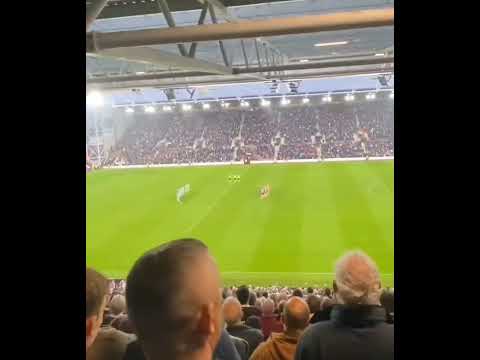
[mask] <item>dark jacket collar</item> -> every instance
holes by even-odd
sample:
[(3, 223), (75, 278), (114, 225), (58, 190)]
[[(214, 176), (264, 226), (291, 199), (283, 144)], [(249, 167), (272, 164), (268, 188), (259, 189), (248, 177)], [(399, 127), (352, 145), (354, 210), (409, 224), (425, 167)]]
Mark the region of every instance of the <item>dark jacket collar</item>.
[(384, 308), (380, 306), (368, 305), (355, 305), (351, 306), (341, 305), (335, 305), (331, 313), (330, 318), (333, 322), (356, 327), (373, 326), (379, 323), (384, 323), (386, 319), (386, 313)]
[(234, 325), (227, 326), (227, 331), (238, 330), (238, 331), (252, 329), (250, 326), (244, 324), (246, 323), (242, 322)]

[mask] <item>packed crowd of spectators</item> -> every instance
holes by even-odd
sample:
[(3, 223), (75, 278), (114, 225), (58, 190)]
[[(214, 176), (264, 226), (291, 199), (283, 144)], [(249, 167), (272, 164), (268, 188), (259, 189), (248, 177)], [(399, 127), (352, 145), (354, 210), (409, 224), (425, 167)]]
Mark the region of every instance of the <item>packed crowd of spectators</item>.
[(181, 239), (160, 246), (148, 252), (138, 259), (125, 281), (110, 282), (110, 289), (106, 278), (92, 269), (86, 268), (86, 334), (87, 360), (145, 359), (154, 360), (166, 359), (233, 360), (393, 359), (394, 289), (381, 288), (379, 271), (372, 259), (362, 252), (349, 252), (339, 259), (336, 265), (333, 288), (248, 287), (244, 285), (221, 288), (218, 268), (207, 247), (200, 241), (193, 239)]
[[(295, 107), (234, 109), (228, 110), (197, 111), (188, 113), (180, 111), (158, 115), (146, 114), (138, 115), (134, 126), (128, 130), (123, 137), (109, 153), (106, 165), (123, 164), (145, 164), (211, 162), (225, 162), (243, 159), (246, 154), (251, 154), (252, 160), (277, 160), (372, 156), (393, 156), (393, 107), (390, 101), (379, 100), (374, 102), (360, 102), (353, 104), (331, 104), (319, 106), (308, 105)], [(359, 131), (366, 134), (362, 139), (358, 138)]]

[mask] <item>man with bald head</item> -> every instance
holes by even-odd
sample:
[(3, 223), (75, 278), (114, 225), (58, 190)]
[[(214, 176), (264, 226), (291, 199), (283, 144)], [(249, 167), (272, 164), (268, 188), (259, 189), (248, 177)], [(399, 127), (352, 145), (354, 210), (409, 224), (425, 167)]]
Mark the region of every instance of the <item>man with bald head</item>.
[[(221, 286), (219, 273), (216, 263), (209, 253), (207, 248), (201, 241), (193, 239), (180, 239), (162, 245), (144, 254), (134, 265), (127, 278), (126, 296), (128, 312), (140, 344), (148, 360), (211, 360), (223, 329), (221, 296), (218, 290)], [(172, 289), (177, 289), (173, 297)]]
[(302, 298), (296, 297), (291, 297), (284, 305), (281, 317), (282, 322), (284, 325), (284, 329), (283, 333), (272, 333), (270, 338), (265, 343), (261, 344), (253, 354), (250, 360), (293, 360), (299, 337), (305, 329), (309, 325), (310, 313), (308, 305)]
[(386, 360), (394, 358), (394, 327), (385, 322), (385, 311), (380, 304), (381, 286), (379, 273), (376, 265), (371, 258), (362, 252), (356, 251), (345, 254), (336, 264), (335, 280), (333, 284), (335, 303), (329, 321), (320, 322), (310, 326), (304, 333), (297, 347), (295, 360), (327, 360), (331, 359), (340, 360)]
[(242, 322), (243, 312), (242, 307), (238, 299), (234, 297), (229, 297), (224, 301), (223, 308), (223, 313), (225, 322), (227, 326), (226, 329), (230, 335), (236, 337), (246, 340), (249, 345), (249, 356), (258, 346), (263, 340), (263, 333), (259, 330), (246, 325)]

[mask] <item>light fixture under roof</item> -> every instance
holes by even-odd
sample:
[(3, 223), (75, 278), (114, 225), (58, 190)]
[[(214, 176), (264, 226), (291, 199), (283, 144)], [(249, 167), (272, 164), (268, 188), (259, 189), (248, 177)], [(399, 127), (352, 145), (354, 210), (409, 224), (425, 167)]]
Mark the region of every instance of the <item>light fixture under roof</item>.
[(322, 100), (324, 102), (331, 102), (332, 100), (331, 96), (329, 95), (327, 95), (323, 97)]
[(182, 110), (186, 111), (190, 111), (192, 109), (192, 105), (188, 104), (183, 104), (182, 106)]
[(366, 99), (369, 100), (374, 100), (376, 98), (376, 94), (374, 93), (369, 93), (366, 95)]
[(389, 95), (390, 100), (391, 99), (394, 99), (394, 92), (392, 91)]
[(338, 42), (334, 42), (318, 43), (313, 46), (318, 47), (333, 46), (344, 45), (348, 44), (348, 41), (336, 41)]
[(202, 108), (205, 110), (210, 109), (210, 104), (208, 103), (203, 103)]
[(172, 107), (168, 105), (164, 105), (162, 109), (167, 112), (168, 111), (172, 111)]
[(280, 103), (284, 106), (290, 104), (290, 100), (284, 97), (283, 97)]
[(311, 61), (308, 59), (300, 59), (299, 62), (301, 63), (305, 63)]
[(385, 54), (383, 53), (376, 53), (374, 56), (378, 57), (385, 56)]
[(146, 106), (144, 110), (146, 114), (147, 113), (155, 113), (156, 110), (154, 106), (150, 105), (149, 105), (147, 106)]
[(243, 99), (240, 103), (240, 106), (243, 107), (249, 107), (250, 105), (248, 101), (243, 101)]
[(227, 102), (223, 102), (222, 100), (221, 104), (221, 107), (226, 108), (228, 108), (230, 105), (231, 104)]
[(269, 100), (263, 99), (261, 101), (261, 105), (265, 107), (270, 106), (271, 102)]
[(134, 109), (131, 107), (127, 107), (125, 110), (126, 113), (134, 113)]
[(305, 103), (309, 103), (310, 99), (308, 97), (304, 97), (302, 100), (302, 103), (307, 104)]
[(100, 107), (104, 105), (104, 99), (102, 94), (98, 91), (92, 91), (90, 92), (89, 92), (86, 98), (87, 105), (88, 105), (92, 107)]
[(345, 96), (345, 100), (348, 101), (353, 101), (355, 98), (356, 97), (352, 94), (348, 94)]
[(138, 75), (143, 75), (146, 73), (143, 71), (139, 71), (134, 74)]

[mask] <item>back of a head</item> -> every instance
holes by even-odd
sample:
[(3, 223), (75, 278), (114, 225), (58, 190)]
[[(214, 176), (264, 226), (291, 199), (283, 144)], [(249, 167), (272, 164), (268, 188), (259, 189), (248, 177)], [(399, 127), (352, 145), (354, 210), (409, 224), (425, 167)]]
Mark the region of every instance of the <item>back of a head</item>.
[(257, 329), (261, 330), (262, 328), (261, 320), (260, 317), (253, 315), (252, 315), (248, 317), (245, 322), (246, 325), (251, 327)]
[(273, 300), (269, 299), (265, 299), (263, 302), (262, 307), (262, 313), (264, 316), (268, 316), (273, 315), (275, 308), (275, 304)]
[(287, 300), (281, 300), (278, 304), (278, 312), (279, 314), (283, 314), (285, 304)]
[(321, 305), (321, 300), (318, 296), (311, 294), (307, 296), (306, 301), (312, 314), (318, 311), (320, 311)]
[(257, 298), (255, 292), (250, 292), (250, 294), (248, 304), (251, 306), (255, 306)]
[(241, 321), (243, 314), (242, 310), (241, 305), (237, 298), (233, 297), (227, 297), (223, 303), (223, 312), (224, 320), (227, 325), (232, 325), (237, 323)]
[(394, 311), (394, 292), (390, 290), (384, 290), (381, 295), (380, 299), (381, 305), (385, 308), (387, 313), (393, 313)]
[(303, 298), (303, 291), (300, 289), (299, 288), (295, 289), (292, 293), (292, 296), (294, 296), (298, 297)]
[(250, 292), (247, 286), (243, 285), (237, 289), (236, 295), (241, 305), (247, 305), (250, 297)]
[(334, 303), (334, 302), (331, 298), (327, 297), (324, 297), (321, 301), (321, 310), (324, 311), (325, 311), (333, 307)]
[(110, 302), (109, 306), (110, 310), (113, 315), (118, 315), (126, 311), (126, 301), (124, 296), (119, 294), (116, 295), (114, 295)]
[[(126, 296), (129, 316), (133, 324), (136, 333), (148, 357), (153, 360), (167, 356), (174, 357), (174, 354), (186, 354), (199, 350), (207, 341), (208, 334), (197, 332), (200, 317), (205, 315), (205, 309), (212, 308), (213, 313), (210, 319), (218, 323), (213, 327), (221, 327), (221, 297), (219, 291), (220, 283), (218, 270), (215, 263), (208, 253), (208, 249), (201, 241), (193, 239), (180, 239), (162, 245), (146, 253), (138, 259), (128, 275), (127, 282)], [(173, 289), (179, 289), (174, 294)]]
[(90, 268), (86, 268), (86, 347), (89, 348), (94, 341), (102, 324), (103, 314), (107, 299), (106, 298), (108, 291), (108, 280), (101, 274)]
[(101, 274), (94, 270), (90, 268), (86, 268), (86, 318), (96, 315), (100, 315), (102, 311), (102, 305), (108, 292), (108, 280)]
[(285, 303), (283, 311), (283, 321), (286, 327), (287, 331), (301, 331), (305, 329), (309, 324), (310, 317), (310, 313), (309, 308), (306, 302), (302, 298), (298, 297), (292, 297)]
[(342, 304), (351, 305), (379, 305), (379, 301), (381, 290), (379, 273), (376, 265), (370, 257), (362, 252), (358, 251), (354, 251), (346, 254), (338, 260), (336, 265), (335, 284), (334, 284), (337, 301)]

